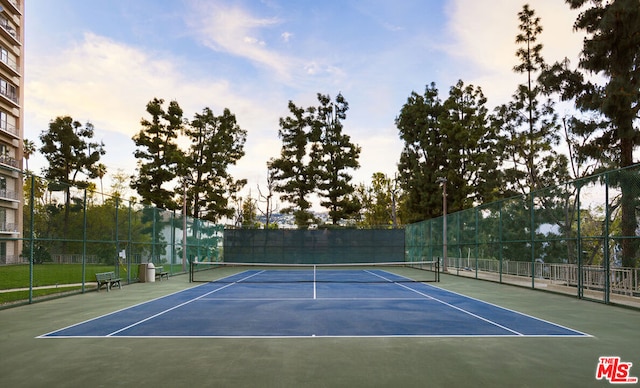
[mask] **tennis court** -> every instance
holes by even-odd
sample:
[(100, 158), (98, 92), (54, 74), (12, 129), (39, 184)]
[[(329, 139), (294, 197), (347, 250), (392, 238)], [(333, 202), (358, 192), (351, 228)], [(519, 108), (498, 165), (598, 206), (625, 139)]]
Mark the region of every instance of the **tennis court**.
[[(422, 282), (435, 275), (426, 275), (423, 269), (400, 267), (396, 264), (385, 270), (383, 266), (343, 269), (331, 269), (301, 266), (241, 270), (237, 273), (163, 297), (48, 333), (41, 337), (168, 337), (172, 338), (207, 337), (366, 337), (456, 336), (465, 337), (488, 336), (586, 336), (587, 334), (547, 321), (453, 292)], [(397, 272), (412, 273), (414, 278)]]
[[(562, 295), (443, 274), (441, 281), (414, 286), (430, 297), (413, 296), (397, 291), (403, 302), (438, 305), (437, 299), (463, 309), (500, 307), (517, 313), (512, 318), (532, 329), (525, 317), (552, 324), (554, 330), (569, 328), (571, 334), (482, 335), (476, 332), (467, 332), (463, 335), (317, 335), (307, 331), (301, 335), (266, 336), (254, 331), (250, 336), (220, 336), (209, 329), (193, 327), (175, 337), (167, 336), (167, 327), (202, 324), (209, 327), (211, 317), (232, 327), (238, 320), (217, 309), (216, 305), (237, 303), (247, 322), (247, 305), (258, 309), (273, 310), (272, 302), (286, 305), (299, 316), (314, 308), (312, 285), (305, 281), (255, 280), (243, 285), (221, 271), (220, 283), (191, 283), (187, 275), (173, 276), (169, 281), (131, 284), (109, 292), (91, 292), (0, 311), (0, 351), (4, 358), (0, 366), (0, 385), (9, 387), (128, 386), (148, 387), (169, 386), (264, 387), (540, 387), (608, 387), (610, 382), (595, 379), (599, 357), (614, 356), (633, 364), (629, 374), (638, 376), (640, 337), (638, 333), (639, 311), (580, 300)], [(335, 280), (316, 283), (319, 298), (328, 303), (331, 299), (324, 287), (346, 300), (346, 291), (355, 301), (341, 300), (345, 322), (353, 321), (364, 305), (381, 303), (395, 328), (401, 321), (398, 310), (391, 310), (370, 291), (384, 286), (378, 283), (354, 282), (346, 283)], [(151, 326), (137, 325), (145, 334), (124, 331), (106, 336), (137, 322), (162, 326), (151, 330)], [(289, 328), (295, 327), (280, 313), (268, 312), (268, 316)], [(85, 334), (59, 331), (84, 327)], [(399, 282), (395, 287), (413, 287), (415, 282)], [(449, 314), (452, 308), (443, 306), (437, 314)], [(114, 325), (100, 329), (83, 324)], [(283, 287), (297, 290), (283, 292)], [(131, 321), (133, 313), (140, 315)]]

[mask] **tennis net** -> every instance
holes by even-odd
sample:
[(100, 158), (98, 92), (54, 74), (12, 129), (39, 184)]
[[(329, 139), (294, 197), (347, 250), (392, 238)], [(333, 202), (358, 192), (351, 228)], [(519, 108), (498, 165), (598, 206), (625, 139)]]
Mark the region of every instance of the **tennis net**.
[(440, 282), (439, 261), (408, 262), (364, 263), (312, 264), (241, 263), (219, 262), (192, 262), (190, 266), (190, 282), (255, 283), (296, 283), (303, 282), (326, 283), (377, 283), (400, 282)]

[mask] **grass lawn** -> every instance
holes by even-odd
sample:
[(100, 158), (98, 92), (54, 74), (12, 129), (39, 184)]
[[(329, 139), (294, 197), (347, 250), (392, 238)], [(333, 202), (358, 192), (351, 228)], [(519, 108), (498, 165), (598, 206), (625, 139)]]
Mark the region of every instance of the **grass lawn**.
[[(53, 286), (53, 287), (33, 290), (33, 297), (39, 297), (80, 290), (79, 284), (83, 283), (82, 264), (60, 264), (47, 263), (33, 265), (33, 287), (42, 287)], [(17, 265), (8, 265), (0, 266), (0, 304), (4, 304), (29, 299), (29, 290), (20, 290), (30, 286), (30, 269), (28, 264), (21, 264)], [(95, 282), (95, 273), (114, 271), (114, 265), (98, 264), (85, 264), (85, 283)], [(122, 279), (138, 279), (138, 264), (133, 264), (128, 275), (126, 268), (122, 266), (119, 269), (119, 274)], [(174, 274), (182, 271), (182, 265), (175, 265), (163, 264), (164, 270)]]
[[(82, 283), (82, 264), (38, 264), (33, 266), (33, 287), (53, 286), (55, 287), (40, 289), (34, 289), (32, 296), (36, 298), (69, 292), (73, 292), (82, 289), (77, 284)], [(29, 265), (25, 264), (13, 265), (0, 266), (0, 290), (16, 290), (0, 292), (0, 304), (4, 304), (21, 301), (25, 301), (29, 299), (29, 290), (22, 290), (29, 287), (30, 281), (30, 270)], [(90, 282), (95, 281), (95, 273), (100, 272), (114, 271), (113, 265), (103, 265), (89, 264), (85, 266), (85, 276), (86, 282)]]
[[(58, 294), (67, 293), (75, 293), (82, 288), (79, 286), (73, 286), (69, 287), (61, 287), (53, 288), (37, 289), (33, 290), (32, 298), (40, 298), (48, 296), (54, 296)], [(19, 290), (21, 291), (0, 292), (0, 306), (4, 304), (25, 301), (29, 299), (29, 290)]]
[[(82, 264), (38, 264), (33, 266), (33, 286), (35, 287), (82, 283)], [(0, 289), (12, 289), (29, 287), (30, 278), (29, 269), (29, 265), (14, 265), (0, 266)], [(109, 265), (87, 264), (85, 267), (85, 277), (86, 281), (95, 281), (95, 273), (113, 271), (115, 266)]]

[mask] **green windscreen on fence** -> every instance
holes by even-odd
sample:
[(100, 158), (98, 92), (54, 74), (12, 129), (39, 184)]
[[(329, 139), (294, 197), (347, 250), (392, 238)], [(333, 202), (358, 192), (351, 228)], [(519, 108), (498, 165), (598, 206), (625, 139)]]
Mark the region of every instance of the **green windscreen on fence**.
[(395, 262), (404, 261), (405, 257), (404, 250), (405, 238), (403, 229), (345, 229), (299, 230), (284, 229), (276, 230), (250, 229), (232, 229), (224, 231), (224, 261), (228, 262), (249, 263), (282, 263), (305, 264), (340, 263), (366, 263)]

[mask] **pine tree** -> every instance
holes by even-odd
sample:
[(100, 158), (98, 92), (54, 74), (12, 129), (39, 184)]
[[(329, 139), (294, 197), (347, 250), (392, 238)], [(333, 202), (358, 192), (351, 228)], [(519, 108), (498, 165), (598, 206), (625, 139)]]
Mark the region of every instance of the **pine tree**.
[(176, 140), (183, 127), (183, 112), (179, 105), (176, 101), (171, 101), (166, 111), (163, 107), (164, 100), (155, 98), (147, 104), (146, 110), (151, 116), (151, 121), (145, 119), (141, 120), (142, 129), (132, 138), (137, 148), (133, 155), (138, 159), (137, 171), (138, 175), (133, 177), (130, 184), (132, 189), (136, 190), (142, 199), (143, 203), (148, 205), (152, 204), (159, 208), (174, 210), (178, 208), (173, 189), (166, 186), (179, 175), (179, 168), (182, 164), (183, 154), (178, 147)]
[(268, 163), (269, 170), (273, 172), (273, 179), (275, 183), (275, 191), (281, 193), (281, 199), (292, 205), (285, 208), (281, 211), (294, 215), (296, 224), (300, 228), (307, 228), (313, 221), (313, 217), (309, 210), (312, 206), (309, 197), (315, 190), (314, 173), (309, 167), (307, 148), (309, 141), (309, 129), (310, 123), (309, 116), (305, 113), (305, 109), (298, 107), (290, 100), (288, 106), (291, 115), (279, 120), (280, 128), (278, 134), (282, 141), (282, 146), (279, 158), (271, 159)]
[(447, 174), (448, 187), (453, 188), (448, 195), (452, 211), (469, 208), (481, 203), (485, 203), (500, 198), (504, 192), (501, 183), (502, 176), (498, 168), (503, 155), (498, 148), (498, 137), (494, 128), (489, 124), (488, 111), (486, 104), (487, 100), (480, 87), (465, 84), (460, 80), (455, 86), (451, 87), (448, 98), (443, 102), (443, 111), (440, 118), (440, 130), (443, 137), (441, 146), (446, 152), (446, 166), (451, 173)]
[(568, 175), (558, 176), (553, 172), (563, 172), (567, 167), (554, 165), (558, 163), (564, 163), (567, 159), (559, 158), (555, 148), (561, 139), (558, 134), (560, 129), (553, 102), (544, 95), (542, 87), (537, 81), (537, 76), (547, 67), (541, 53), (543, 46), (537, 41), (542, 29), (539, 18), (527, 4), (518, 14), (520, 34), (516, 36), (516, 43), (520, 45), (515, 54), (521, 62), (513, 68), (515, 72), (526, 75), (526, 82), (518, 86), (511, 102), (500, 106), (494, 111), (494, 123), (502, 132), (504, 139), (503, 145), (507, 164), (505, 176), (509, 184), (507, 190), (514, 194), (526, 194), (532, 191), (557, 184), (558, 180), (565, 181), (569, 179)]
[(103, 143), (92, 142), (94, 135), (94, 126), (90, 123), (84, 125), (68, 116), (61, 116), (50, 122), (48, 131), (43, 131), (39, 137), (43, 145), (39, 151), (49, 162), (49, 166), (43, 169), (44, 177), (60, 187), (65, 193), (65, 205), (63, 233), (66, 237), (69, 215), (69, 209), (71, 200), (70, 187), (74, 186), (87, 187), (89, 183), (88, 179), (96, 178), (98, 174), (98, 167), (101, 156), (106, 153)]
[(501, 153), (494, 151), (497, 146), (497, 136), (490, 124), (487, 115), (486, 100), (480, 88), (459, 81), (449, 92), (449, 96), (443, 103), (438, 96), (438, 91), (433, 83), (426, 88), (423, 96), (413, 92), (404, 106), (396, 122), (401, 138), (405, 143), (399, 162), (399, 176), (403, 193), (402, 212), (405, 222), (413, 222), (442, 215), (443, 211), (441, 195), (443, 189), (437, 179), (446, 178), (450, 189), (447, 198), (447, 204), (450, 211), (458, 211), (482, 202), (491, 200), (501, 195), (500, 174), (497, 167)]
[(246, 183), (245, 179), (235, 180), (228, 171), (229, 166), (234, 164), (245, 155), (244, 148), (247, 132), (239, 127), (235, 116), (226, 108), (221, 116), (215, 116), (210, 108), (204, 108), (201, 114), (196, 114), (190, 125), (185, 128), (184, 133), (191, 142), (191, 146), (185, 156), (182, 175), (186, 181), (188, 210), (194, 218), (216, 221), (221, 217), (233, 217), (234, 209), (228, 204), (235, 200), (238, 192)]
[[(634, 150), (640, 143), (640, 133), (637, 128), (640, 106), (640, 2), (636, 0), (619, 0), (607, 2), (592, 0), (566, 0), (572, 9), (579, 9), (590, 3), (591, 8), (585, 9), (578, 17), (574, 27), (587, 33), (579, 64), (580, 68), (604, 78), (604, 84), (587, 83), (581, 88), (571, 88), (567, 95), (576, 98), (576, 106), (584, 112), (598, 112), (605, 116), (610, 125), (604, 130), (598, 132), (592, 143), (592, 150), (617, 150), (611, 155), (617, 166), (623, 168), (634, 164)], [(610, 184), (621, 187), (622, 235), (628, 237), (635, 237), (638, 223), (636, 213), (638, 193), (637, 179), (635, 175), (622, 172)], [(622, 238), (621, 242), (622, 248), (622, 266), (634, 268), (637, 264), (636, 253), (638, 249), (638, 241), (634, 238)], [(591, 126), (595, 129), (602, 129), (602, 126)]]
[(440, 191), (440, 186), (436, 181), (439, 176), (444, 176), (442, 169), (446, 164), (446, 156), (442, 149), (443, 136), (440, 132), (440, 118), (444, 110), (434, 82), (426, 87), (423, 96), (413, 91), (396, 119), (396, 125), (400, 133), (400, 138), (405, 142), (398, 165), (399, 180), (403, 194), (401, 212), (404, 216), (403, 220), (408, 223), (436, 217), (442, 214), (442, 198), (436, 194)]
[(360, 147), (352, 143), (349, 135), (344, 133), (342, 121), (346, 119), (346, 112), (349, 106), (342, 94), (338, 94), (334, 102), (326, 95), (318, 94), (317, 97), (320, 104), (314, 111), (311, 121), (310, 139), (312, 143), (310, 155), (311, 159), (310, 167), (314, 172), (316, 179), (317, 191), (321, 198), (321, 205), (329, 210), (329, 217), (334, 225), (340, 220), (353, 218), (359, 211), (360, 206), (353, 196), (355, 189), (351, 183), (352, 177), (348, 171), (359, 168), (358, 159), (361, 151)]

